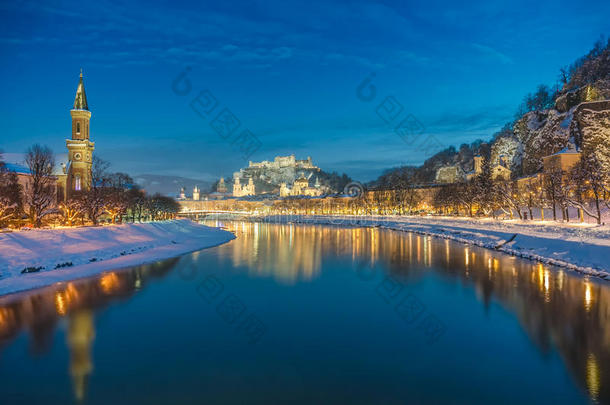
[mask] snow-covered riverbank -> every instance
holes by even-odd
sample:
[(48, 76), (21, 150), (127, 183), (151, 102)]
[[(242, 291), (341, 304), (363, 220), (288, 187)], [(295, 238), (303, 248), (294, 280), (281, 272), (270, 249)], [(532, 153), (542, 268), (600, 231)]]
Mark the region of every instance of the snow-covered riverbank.
[(90, 276), (104, 271), (151, 262), (218, 245), (232, 240), (235, 236), (230, 232), (223, 230), (204, 226), (188, 220), (174, 220), (158, 222), (97, 227), (65, 228), (23, 231), (0, 234), (0, 295), (40, 287), (58, 282)]
[(374, 216), (370, 217), (350, 216), (269, 216), (258, 219), (267, 222), (287, 223), (285, 222), (353, 226), (374, 226), (455, 240), (461, 242), (498, 250), (513, 255), (567, 268), (610, 280), (610, 226), (597, 226), (589, 224), (578, 224), (574, 223), (560, 224), (548, 222), (506, 221), (444, 217), (388, 217)]

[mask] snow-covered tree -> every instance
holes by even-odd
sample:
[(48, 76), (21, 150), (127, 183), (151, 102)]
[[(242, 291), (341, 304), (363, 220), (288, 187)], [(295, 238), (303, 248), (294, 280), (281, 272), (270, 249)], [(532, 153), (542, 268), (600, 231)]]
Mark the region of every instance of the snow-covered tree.
[(55, 180), (53, 176), (54, 164), (54, 156), (50, 148), (36, 144), (29, 148), (26, 154), (25, 161), (30, 173), (28, 187), (24, 192), (25, 201), (28, 207), (28, 215), (35, 227), (40, 227), (45, 216), (53, 212), (56, 201), (56, 190), (54, 186)]
[(582, 133), (582, 149), (583, 155), (594, 155), (596, 164), (600, 164), (600, 169), (606, 176), (606, 180), (610, 183), (610, 112), (606, 110), (604, 111), (596, 111), (585, 109), (581, 113)]
[(142, 218), (145, 208), (146, 196), (145, 192), (138, 187), (134, 186), (128, 190), (127, 194), (128, 204), (128, 209), (131, 214), (131, 218), (132, 222), (135, 222), (137, 217), (138, 222), (141, 222)]
[(16, 218), (21, 212), (23, 207), (22, 190), (17, 177), (16, 173), (12, 172), (7, 169), (5, 164), (2, 160), (2, 156), (0, 154), (0, 224), (3, 225), (12, 219)]
[(494, 215), (495, 210), (498, 208), (499, 195), (496, 185), (492, 179), (491, 165), (490, 158), (484, 160), (481, 173), (472, 180), (474, 199), (481, 213), (485, 215)]
[[(572, 167), (569, 176), (571, 188), (568, 198), (570, 203), (578, 207), (590, 216), (596, 219), (597, 223), (601, 225), (601, 204), (606, 194), (608, 173), (602, 171), (602, 165), (595, 154), (582, 155), (581, 160)], [(593, 210), (586, 204), (586, 200), (592, 200), (593, 204)]]
[(98, 224), (100, 216), (104, 213), (104, 209), (106, 194), (106, 188), (108, 181), (108, 171), (109, 163), (94, 155), (92, 164), (91, 183), (89, 190), (85, 191), (82, 196), (83, 208), (88, 218), (92, 221), (94, 225)]
[(521, 207), (527, 205), (526, 196), (521, 194), (517, 188), (516, 182), (510, 181), (502, 181), (494, 183), (493, 187), (501, 210), (509, 215), (512, 220), (515, 210), (521, 220), (522, 218)]
[(77, 219), (82, 218), (85, 211), (85, 207), (83, 195), (76, 194), (70, 197), (67, 201), (61, 202), (58, 206), (59, 210), (62, 216), (63, 223), (68, 226), (72, 226)]
[(133, 184), (131, 177), (123, 173), (114, 173), (108, 177), (107, 186), (105, 187), (104, 198), (104, 211), (111, 217), (112, 223), (116, 223), (117, 218), (121, 218), (126, 213), (129, 206), (128, 190)]
[(558, 169), (545, 172), (543, 185), (545, 196), (552, 208), (553, 216), (553, 220), (557, 220), (557, 206), (561, 207), (562, 211), (562, 217), (565, 217), (565, 211), (568, 191), (564, 183), (565, 173), (561, 170)]

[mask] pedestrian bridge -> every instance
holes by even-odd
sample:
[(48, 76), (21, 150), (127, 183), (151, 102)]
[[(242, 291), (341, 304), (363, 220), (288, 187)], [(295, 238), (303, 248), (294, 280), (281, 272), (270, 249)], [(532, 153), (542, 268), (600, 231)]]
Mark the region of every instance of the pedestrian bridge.
[(196, 219), (203, 218), (214, 215), (238, 216), (240, 217), (247, 216), (251, 216), (256, 215), (251, 212), (247, 211), (238, 211), (206, 209), (199, 210), (183, 210), (176, 215), (180, 217), (194, 218)]

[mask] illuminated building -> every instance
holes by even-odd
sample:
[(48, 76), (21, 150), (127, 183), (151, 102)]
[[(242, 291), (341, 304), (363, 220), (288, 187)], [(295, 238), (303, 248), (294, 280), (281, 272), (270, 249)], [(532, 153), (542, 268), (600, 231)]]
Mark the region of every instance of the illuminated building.
[(68, 151), (68, 162), (62, 165), (62, 173), (58, 177), (58, 186), (63, 192), (64, 199), (68, 199), (72, 193), (80, 191), (88, 190), (91, 185), (91, 173), (93, 158), (94, 144), (90, 139), (90, 124), (91, 112), (89, 109), (83, 79), (83, 74), (81, 69), (80, 77), (76, 92), (73, 108), (70, 112), (72, 119), (72, 138), (66, 140), (66, 144)]

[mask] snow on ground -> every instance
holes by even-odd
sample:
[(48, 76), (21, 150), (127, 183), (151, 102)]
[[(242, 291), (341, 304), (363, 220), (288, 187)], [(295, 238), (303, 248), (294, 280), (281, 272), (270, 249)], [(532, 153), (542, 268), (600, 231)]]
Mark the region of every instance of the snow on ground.
[(358, 226), (374, 226), (455, 240), (461, 242), (498, 250), (509, 254), (575, 270), (587, 274), (610, 280), (610, 225), (598, 226), (589, 224), (510, 220), (503, 221), (488, 219), (479, 219), (427, 216), (423, 217), (363, 216), (269, 216), (260, 218), (266, 222), (285, 222)]
[[(90, 276), (104, 271), (151, 262), (218, 245), (236, 238), (232, 233), (221, 229), (207, 227), (188, 220), (178, 220), (97, 227), (64, 228), (22, 231), (0, 234), (0, 295), (44, 286), (63, 281)], [(44, 267), (37, 272), (21, 273), (27, 267), (31, 268)]]

